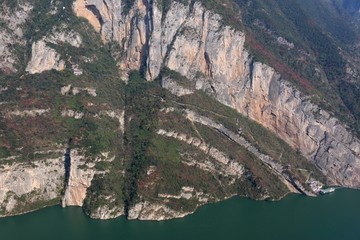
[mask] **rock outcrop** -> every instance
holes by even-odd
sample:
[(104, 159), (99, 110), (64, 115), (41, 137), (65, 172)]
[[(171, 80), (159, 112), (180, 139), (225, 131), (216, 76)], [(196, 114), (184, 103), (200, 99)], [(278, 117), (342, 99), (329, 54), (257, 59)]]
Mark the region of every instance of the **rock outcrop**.
[(26, 68), (26, 71), (32, 74), (54, 69), (60, 71), (65, 69), (65, 61), (60, 59), (61, 58), (60, 54), (55, 51), (54, 49), (47, 46), (44, 40), (38, 40), (40, 41), (32, 43), (32, 48), (31, 59)]
[(80, 47), (82, 43), (82, 39), (80, 35), (76, 32), (72, 30), (68, 30), (68, 26), (65, 25), (57, 28), (53, 28), (52, 32), (45, 37), (45, 41), (49, 43), (56, 44), (70, 44), (71, 46), (79, 48)]
[(189, 214), (191, 214), (191, 212), (178, 212), (173, 210), (169, 208), (165, 205), (160, 202), (158, 203), (151, 203), (147, 201), (137, 203), (134, 207), (130, 209), (128, 219), (150, 220), (155, 220), (159, 221), (164, 220), (177, 218), (181, 218)]
[(94, 168), (95, 164), (86, 164), (86, 158), (77, 151), (79, 150), (71, 150), (71, 163), (69, 180), (66, 187), (64, 195), (62, 199), (62, 207), (71, 206), (82, 206), (84, 200), (86, 196), (86, 190), (91, 186), (91, 182), (94, 176), (95, 172), (96, 172)]
[(91, 218), (95, 219), (99, 219), (104, 220), (113, 219), (118, 217), (124, 215), (124, 209), (122, 206), (116, 207), (115, 207), (111, 209), (107, 206), (101, 206), (103, 207), (99, 207), (95, 212), (90, 215)]
[(121, 33), (125, 28), (120, 29), (120, 27), (125, 27), (121, 24), (119, 24), (122, 20), (121, 15), (121, 11), (122, 1), (104, 0), (75, 0), (73, 6), (73, 10), (77, 16), (86, 18), (96, 31), (100, 32), (102, 37), (103, 41), (121, 41)]
[[(37, 41), (32, 43), (31, 58), (27, 65), (26, 70), (28, 72), (31, 74), (40, 73), (44, 71), (53, 70), (61, 71), (65, 69), (65, 60), (61, 59), (61, 55), (54, 49), (49, 46), (50, 44), (57, 45), (69, 44), (70, 46), (78, 48), (82, 45), (82, 39), (80, 35), (75, 31), (70, 29), (67, 25), (64, 24), (60, 26), (54, 28), (47, 34)], [(75, 75), (82, 75), (82, 70), (75, 64), (71, 64)], [(71, 58), (67, 61), (71, 62)]]
[(40, 201), (45, 202), (59, 198), (63, 183), (64, 180), (63, 175), (64, 170), (63, 165), (63, 157), (58, 157), (60, 158), (48, 159), (41, 161), (37, 161), (32, 164), (24, 163), (15, 163), (2, 165), (0, 169), (0, 216), (5, 216), (22, 213), (29, 210), (27, 209), (22, 209), (24, 204), (29, 205)]
[[(194, 122), (197, 122), (215, 129), (220, 132), (232, 141), (246, 148), (250, 152), (263, 162), (265, 166), (268, 166), (274, 174), (278, 176), (280, 180), (284, 183), (291, 192), (297, 193), (299, 191), (296, 189), (305, 189), (301, 183), (295, 183), (285, 172), (285, 167), (281, 164), (269, 156), (264, 154), (260, 153), (258, 149), (255, 147), (243, 137), (239, 134), (237, 134), (229, 130), (221, 124), (217, 123), (210, 119), (206, 117), (200, 115), (190, 110), (186, 110), (185, 113), (187, 118)], [(304, 190), (302, 192), (310, 196), (314, 196), (319, 192), (311, 192)]]
[[(75, 149), (71, 153), (71, 164), (69, 180), (66, 186), (64, 195), (61, 194), (64, 189), (64, 162), (63, 149), (59, 149), (35, 153), (40, 155), (49, 154), (58, 154), (59, 158), (37, 160), (30, 163), (10, 163), (10, 161), (16, 160), (16, 156), (0, 160), (9, 162), (9, 164), (3, 164), (0, 169), (0, 216), (7, 216), (21, 213), (33, 210), (31, 204), (37, 205), (38, 202), (46, 203), (56, 200), (60, 201), (61, 196), (62, 206), (82, 206), (85, 198), (87, 188), (90, 187), (93, 177), (96, 172), (94, 163), (91, 164), (86, 162), (86, 159), (80, 151)], [(103, 209), (99, 214), (100, 218), (106, 215)], [(110, 160), (105, 158), (104, 162)], [(110, 209), (108, 214), (112, 212)]]
[(191, 94), (194, 92), (193, 90), (180, 86), (178, 83), (169, 77), (166, 77), (162, 79), (162, 87), (169, 90), (172, 94), (179, 96), (183, 96)]
[[(228, 89), (217, 93), (218, 98), (224, 103), (235, 108), (240, 112), (248, 116), (274, 132), (292, 146), (292, 147), (301, 151), (303, 155), (312, 161), (336, 184), (351, 187), (360, 187), (360, 143), (358, 139), (353, 136), (339, 120), (333, 117), (327, 112), (312, 103), (298, 91), (281, 78), (272, 68), (261, 63), (257, 62), (252, 65), (252, 71), (249, 67), (249, 81), (243, 82), (245, 85), (238, 84), (230, 85)], [(230, 100), (226, 95), (231, 91), (235, 97)], [(226, 88), (222, 83), (222, 88)], [(236, 89), (245, 89), (239, 91)]]

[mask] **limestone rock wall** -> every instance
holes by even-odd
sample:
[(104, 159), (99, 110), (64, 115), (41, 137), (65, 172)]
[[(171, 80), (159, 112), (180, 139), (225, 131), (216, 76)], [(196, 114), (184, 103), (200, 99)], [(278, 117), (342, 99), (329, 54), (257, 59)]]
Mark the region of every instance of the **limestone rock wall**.
[(44, 40), (38, 40), (40, 41), (32, 43), (32, 48), (31, 59), (28, 64), (26, 68), (26, 71), (32, 74), (36, 73), (40, 73), (44, 71), (50, 70), (52, 69), (60, 71), (64, 69), (65, 67), (65, 61), (60, 59), (62, 57), (55, 50), (47, 46)]
[(49, 159), (42, 161), (37, 161), (32, 164), (24, 163), (11, 163), (2, 165), (0, 169), (0, 210), (0, 217), (11, 215), (15, 212), (17, 214), (22, 212), (22, 210), (18, 208), (18, 205), (24, 204), (26, 200), (27, 205), (40, 201), (48, 201), (54, 199), (59, 198), (61, 190), (63, 186), (64, 177), (63, 159), (62, 157), (54, 159)]
[(68, 26), (64, 25), (63, 26), (55, 27), (48, 34), (32, 44), (31, 58), (27, 65), (26, 70), (29, 74), (41, 73), (41, 72), (54, 69), (54, 70), (61, 71), (65, 69), (65, 60), (61, 56), (55, 49), (48, 46), (51, 44), (68, 44), (74, 47), (80, 47), (82, 43), (82, 39), (80, 35), (76, 32), (68, 29)]
[(85, 198), (87, 189), (91, 186), (91, 182), (94, 176), (95, 172), (96, 172), (94, 168), (95, 164), (86, 164), (86, 158), (79, 153), (78, 150), (72, 150), (71, 153), (71, 160), (70, 175), (68, 184), (66, 187), (65, 193), (62, 199), (62, 207), (71, 206), (82, 206)]
[[(11, 162), (15, 160), (17, 156), (13, 156), (7, 159), (1, 159), (1, 161), (8, 161), (9, 163), (2, 164), (0, 168), (0, 216), (7, 216), (17, 214), (38, 208), (38, 202), (45, 206), (47, 202), (58, 199), (62, 198), (61, 201), (63, 207), (70, 206), (82, 206), (86, 195), (87, 188), (90, 187), (94, 174), (97, 173), (95, 169), (95, 163), (88, 163), (86, 158), (79, 149), (71, 150), (71, 164), (69, 181), (67, 186), (64, 185), (65, 173), (63, 149), (57, 149), (43, 152), (38, 152), (38, 154), (57, 153), (58, 158), (45, 159), (32, 161), (32, 163)], [(24, 204), (29, 205), (34, 204), (34, 209), (32, 207), (28, 208), (24, 207)], [(112, 159), (105, 159), (106, 162)], [(63, 195), (64, 186), (65, 186), (65, 191)], [(100, 216), (104, 216), (103, 212)]]
[(105, 41), (117, 41), (124, 52), (120, 61), (120, 68), (125, 72), (135, 69), (139, 69), (144, 72), (148, 80), (155, 79), (163, 66), (176, 71), (196, 82), (196, 87), (213, 93), (220, 102), (233, 108), (271, 130), (319, 167), (328, 177), (335, 184), (351, 187), (360, 188), (360, 141), (337, 119), (311, 102), (285, 80), (271, 67), (254, 60), (244, 47), (245, 39), (245, 34), (223, 24), (221, 16), (204, 8), (200, 2), (195, 2), (192, 6), (174, 1), (164, 13), (158, 1), (137, 0), (126, 14), (121, 10), (121, 1), (109, 0), (102, 1), (92, 0), (87, 2), (102, 16), (101, 33)]

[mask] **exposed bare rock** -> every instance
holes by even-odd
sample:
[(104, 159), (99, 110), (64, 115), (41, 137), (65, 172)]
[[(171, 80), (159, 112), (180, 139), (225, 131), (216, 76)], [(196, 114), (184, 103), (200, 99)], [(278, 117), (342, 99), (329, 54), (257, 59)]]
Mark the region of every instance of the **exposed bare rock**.
[(61, 95), (65, 95), (69, 93), (71, 89), (72, 85), (70, 84), (62, 87), (60, 93), (61, 91)]
[(96, 97), (97, 96), (96, 91), (96, 89), (92, 88), (84, 88), (74, 87), (72, 90), (72, 94), (75, 95), (76, 95), (81, 92), (86, 92), (90, 95), (94, 97)]
[(66, 188), (65, 193), (62, 199), (62, 207), (71, 206), (82, 206), (84, 200), (86, 196), (86, 191), (88, 187), (90, 187), (93, 178), (95, 173), (94, 164), (86, 164), (86, 158), (79, 153), (78, 150), (71, 150), (71, 160), (70, 175), (68, 184)]
[(7, 91), (8, 89), (8, 87), (0, 87), (0, 94)]
[(61, 113), (62, 116), (65, 117), (69, 117), (77, 119), (82, 119), (84, 115), (84, 113), (82, 112), (77, 112), (73, 110), (69, 109), (67, 110), (63, 110)]
[(96, 90), (95, 88), (91, 88), (87, 87), (86, 88), (74, 87), (70, 84), (69, 85), (63, 86), (60, 91), (62, 95), (70, 94), (75, 95), (79, 94), (81, 92), (85, 92), (89, 94), (90, 96), (95, 97), (97, 96)]
[(0, 209), (5, 209), (4, 215), (6, 216), (14, 214), (11, 212), (15, 211), (18, 213), (17, 205), (21, 205), (25, 198), (26, 204), (34, 203), (40, 201), (48, 201), (54, 199), (59, 198), (60, 192), (63, 186), (63, 174), (64, 170), (63, 165), (63, 157), (62, 157), (37, 161), (30, 165), (27, 163), (13, 163), (3, 165), (0, 169)]
[(64, 70), (65, 66), (65, 61), (60, 59), (60, 54), (59, 54), (53, 49), (47, 46), (44, 40), (40, 40), (37, 42), (33, 43), (32, 48), (32, 52), (31, 59), (26, 68), (27, 69), (25, 70), (31, 74), (37, 73), (41, 73), (41, 72), (53, 69), (59, 71)]
[(121, 16), (122, 8), (121, 10), (122, 1), (106, 0), (75, 0), (73, 6), (74, 11), (77, 16), (86, 18), (96, 31), (100, 32), (102, 37), (103, 41), (121, 41), (121, 32), (120, 28), (123, 27), (119, 23), (123, 21)]
[(193, 91), (192, 90), (181, 86), (172, 79), (168, 77), (166, 77), (162, 79), (162, 87), (169, 90), (172, 94), (179, 96), (183, 96), (188, 95), (193, 93)]
[(13, 40), (12, 36), (4, 30), (2, 28), (0, 31), (0, 68), (2, 71), (9, 72), (15, 72), (16, 70), (14, 66), (16, 57), (12, 54), (11, 48), (9, 48), (8, 43), (12, 42)]
[(63, 27), (54, 28), (51, 33), (46, 36), (45, 41), (50, 43), (57, 44), (65, 44), (63, 43), (69, 44), (74, 47), (80, 47), (82, 43), (82, 39), (79, 33), (76, 32), (72, 30), (68, 30), (67, 28), (69, 27), (65, 26), (61, 26)]
[[(196, 2), (192, 10), (184, 21), (169, 19), (165, 16), (161, 24), (161, 30), (155, 31), (154, 36), (151, 40), (148, 62), (148, 69), (152, 69), (152, 66), (165, 66), (195, 81), (198, 89), (211, 90), (219, 101), (256, 121), (271, 130), (293, 147), (300, 150), (304, 156), (317, 165), (335, 184), (360, 188), (360, 142), (338, 120), (312, 103), (298, 91), (292, 87), (272, 68), (259, 62), (253, 62), (252, 57), (244, 48), (245, 38), (244, 34), (222, 24), (220, 16), (208, 10), (204, 9), (200, 3)], [(168, 33), (182, 32), (179, 34), (175, 34), (171, 41), (171, 47), (154, 42), (158, 37), (158, 32), (166, 28), (167, 21), (171, 21), (173, 29)], [(188, 7), (178, 3), (173, 3), (166, 15), (176, 12), (188, 13)], [(163, 49), (167, 49), (166, 54), (158, 54), (156, 45)], [(148, 74), (148, 78), (154, 78), (158, 75), (154, 72)], [(156, 50), (151, 50), (153, 45)]]
[(242, 136), (227, 129), (221, 124), (217, 123), (211, 119), (200, 115), (190, 110), (185, 110), (185, 115), (190, 121), (197, 122), (217, 130), (232, 141), (236, 143), (245, 148), (259, 159), (265, 164), (265, 166), (269, 167), (272, 172), (279, 177), (279, 178), (287, 187), (291, 192), (299, 192), (298, 189), (307, 195), (311, 196), (315, 196), (319, 191), (307, 191), (305, 187), (299, 182), (292, 179), (289, 175), (285, 173), (285, 167), (281, 164), (269, 156), (262, 153)]
[(147, 201), (143, 202), (141, 202), (136, 204), (133, 208), (130, 209), (128, 219), (152, 220), (156, 220), (159, 221), (168, 219), (181, 218), (189, 214), (191, 214), (191, 212), (178, 212), (171, 209), (162, 203), (151, 203)]
[[(339, 120), (333, 117), (328, 113), (312, 103), (300, 94), (301, 93), (282, 80), (278, 74), (272, 68), (260, 63), (255, 63), (247, 69), (250, 81), (221, 83), (218, 81), (214, 88), (217, 89), (217, 96), (220, 101), (236, 109), (240, 112), (248, 116), (271, 130), (288, 143), (294, 148), (300, 150), (304, 156), (313, 161), (335, 184), (353, 187), (360, 187), (360, 143), (358, 139), (353, 136)], [(233, 97), (229, 98), (229, 91)]]
[[(119, 67), (124, 80), (131, 70), (139, 70), (150, 81), (158, 78), (162, 67), (179, 73), (191, 81), (195, 89), (185, 87), (169, 77), (162, 77), (163, 87), (178, 96), (191, 95), (197, 90), (203, 90), (213, 96), (219, 101), (264, 126), (281, 138), (315, 164), (334, 184), (349, 187), (360, 188), (360, 142), (341, 121), (314, 104), (271, 67), (255, 60), (245, 47), (245, 33), (225, 25), (221, 16), (203, 6), (200, 1), (171, 1), (165, 12), (160, 0), (133, 0), (130, 6), (124, 7), (130, 1), (112, 0), (74, 0), (73, 9), (77, 16), (86, 18), (106, 43), (117, 43), (121, 50), (119, 54)], [(17, 156), (3, 158), (0, 170), (0, 213), (6, 216), (16, 212), (21, 200), (25, 198), (28, 204), (60, 199), (61, 190), (64, 185), (64, 156), (34, 161), (30, 164), (15, 163)], [(197, 150), (205, 159), (194, 159), (182, 153), (179, 165), (187, 169), (191, 167), (203, 170), (206, 174), (226, 177), (226, 183), (233, 187), (241, 181), (247, 181), (245, 166), (224, 149), (207, 143), (204, 139), (169, 129), (158, 129), (156, 134), (180, 141)], [(305, 180), (294, 179), (282, 164), (260, 151), (239, 133), (232, 132), (220, 123), (189, 110), (184, 110), (185, 120), (212, 128), (232, 142), (247, 150), (249, 154), (261, 160), (267, 172), (272, 173), (293, 192), (303, 192), (309, 195), (318, 192), (323, 184), (309, 176), (306, 182), (312, 191), (302, 185)], [(52, 70), (62, 71), (65, 67), (65, 59), (53, 48), (53, 44), (71, 47), (81, 47), (83, 40), (78, 32), (65, 25), (50, 28), (40, 40), (32, 43), (31, 59), (25, 70), (31, 74)], [(165, 204), (175, 200), (197, 200), (197, 206), (217, 199), (185, 184), (176, 193), (156, 192), (153, 199), (140, 200), (129, 210), (129, 219), (158, 220), (182, 217), (191, 212), (175, 211)], [(70, 174), (62, 201), (63, 206), (82, 206), (88, 189), (96, 171), (95, 164), (104, 161), (111, 162), (122, 154), (103, 153), (90, 161), (78, 150), (72, 150)], [(14, 43), (25, 47), (26, 42), (23, 38), (22, 26), (25, 22), (32, 7), (28, 5), (20, 5), (13, 14), (2, 3), (3, 13), (0, 19), (8, 27), (0, 29), (0, 72), (15, 72), (18, 59), (13, 50)], [(119, 124), (119, 129), (124, 133), (124, 111), (120, 109), (110, 109), (107, 104), (95, 113), (91, 111), (78, 112), (64, 107), (61, 116), (82, 119), (87, 117), (115, 119)], [(113, 218), (124, 214), (123, 206), (116, 205), (119, 199), (113, 195), (103, 197), (107, 202), (91, 213), (91, 217), (103, 219)], [(93, 102), (83, 103), (92, 106), (103, 98), (93, 87), (73, 87), (73, 83), (61, 88), (61, 99), (74, 95), (85, 93), (92, 97)], [(18, 117), (34, 117), (50, 113), (51, 109), (4, 110), (4, 120)], [(146, 172), (154, 187), (161, 169), (153, 164)], [(83, 74), (81, 62), (72, 62), (70, 57), (67, 61), (76, 76)], [(280, 35), (274, 35), (274, 40), (290, 49), (295, 45)], [(348, 66), (347, 73), (355, 79), (358, 74), (355, 66)], [(174, 108), (164, 106), (159, 115), (174, 112)], [(9, 94), (7, 87), (0, 86), (0, 93)], [(86, 57), (85, 62), (96, 61), (96, 56)], [(49, 15), (58, 12), (57, 7), (52, 7)], [(82, 84), (86, 83), (86, 72), (80, 79)], [(34, 152), (39, 155), (50, 153), (45, 150)], [(265, 198), (268, 193), (262, 192), (260, 198)], [(125, 172), (120, 169), (117, 173), (121, 175)], [(9, 92), (14, 87), (9, 84)]]
[(163, 194), (159, 193), (158, 196), (158, 197), (165, 198), (171, 198), (178, 199), (183, 198), (188, 200), (194, 197), (194, 189), (195, 188), (191, 187), (184, 186), (183, 188), (182, 186), (181, 193), (180, 191), (179, 195)]
[(86, 6), (86, 0), (76, 0), (78, 1), (74, 1), (74, 3), (73, 8), (75, 13), (78, 17), (82, 17), (87, 19), (97, 32), (99, 32), (101, 28), (101, 24), (99, 20), (95, 14), (89, 9)]
[(34, 117), (42, 115), (47, 113), (51, 110), (49, 109), (34, 109), (30, 110), (21, 110), (23, 111), (17, 110), (9, 112), (6, 112), (5, 116), (9, 118), (13, 117), (11, 116), (29, 117)]
[(108, 206), (101, 206), (103, 207), (99, 207), (95, 212), (90, 215), (91, 218), (96, 219), (100, 219), (104, 220), (117, 218), (118, 217), (124, 215), (124, 209), (121, 207), (115, 207), (111, 209), (110, 210)]
[[(185, 28), (184, 25), (189, 16), (190, 7), (179, 2), (173, 1), (165, 16), (161, 16), (164, 14), (158, 7), (155, 0), (153, 8), (153, 29), (149, 45), (149, 55), (147, 61), (147, 73), (146, 77), (149, 79), (155, 79), (158, 75), (165, 60), (168, 59), (170, 50), (173, 48), (173, 43), (177, 36), (183, 35), (178, 33), (182, 32)], [(190, 42), (184, 46), (185, 48), (189, 45), (193, 44), (198, 45), (198, 43)], [(189, 61), (187, 65), (192, 64)], [(197, 26), (196, 22), (193, 26)]]
[[(103, 41), (109, 42), (114, 41), (119, 43), (124, 52), (123, 57), (120, 62), (120, 69), (124, 71), (125, 74), (124, 79), (128, 70), (133, 70), (138, 69), (141, 64), (145, 63), (149, 44), (150, 35), (153, 31), (154, 27), (151, 22), (154, 20), (157, 23), (161, 22), (161, 11), (156, 8), (153, 8), (149, 0), (135, 0), (132, 7), (129, 10), (126, 15), (121, 13), (124, 12), (122, 8), (122, 1), (110, 0), (76, 0), (74, 3), (74, 11), (76, 15), (86, 18), (95, 29), (101, 33)], [(155, 15), (150, 11), (156, 11), (156, 15)]]
[[(37, 41), (32, 44), (31, 60), (29, 62), (25, 70), (31, 74), (32, 74), (54, 69), (55, 70), (61, 71), (65, 69), (65, 61), (61, 59), (60, 54), (56, 52), (56, 50), (48, 46), (50, 44), (56, 44), (54, 45), (63, 44), (68, 44), (74, 47), (80, 47), (82, 43), (82, 39), (79, 33), (78, 33), (73, 30), (67, 28), (69, 26), (63, 25), (58, 27), (53, 27), (52, 31), (47, 34)], [(82, 75), (82, 70), (78, 68), (76, 64), (72, 64), (75, 75)]]

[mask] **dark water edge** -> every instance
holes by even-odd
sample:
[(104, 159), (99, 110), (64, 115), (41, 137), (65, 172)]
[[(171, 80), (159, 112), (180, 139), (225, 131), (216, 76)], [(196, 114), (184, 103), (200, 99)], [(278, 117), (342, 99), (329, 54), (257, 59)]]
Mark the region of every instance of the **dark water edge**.
[(23, 215), (0, 219), (0, 239), (23, 240), (47, 239), (51, 240), (70, 239), (82, 240), (109, 239), (142, 239), (153, 240), (194, 239), (198, 240), (223, 239), (332, 239), (360, 240), (360, 190), (339, 189), (334, 193), (314, 198), (297, 195), (290, 195), (281, 201), (275, 202), (257, 201), (236, 197), (220, 203), (212, 204), (202, 207), (194, 214), (184, 218), (161, 222), (151, 221), (128, 221), (123, 217), (113, 220), (94, 220), (89, 218), (83, 213), (81, 208), (73, 207), (64, 209), (59, 206), (51, 207), (43, 209)]

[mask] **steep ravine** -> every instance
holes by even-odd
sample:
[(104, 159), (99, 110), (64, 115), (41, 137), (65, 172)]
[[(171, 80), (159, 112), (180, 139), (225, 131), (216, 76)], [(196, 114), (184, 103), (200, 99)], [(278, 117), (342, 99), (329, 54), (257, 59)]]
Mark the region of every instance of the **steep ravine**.
[[(279, 75), (272, 67), (254, 60), (244, 46), (246, 38), (245, 34), (223, 24), (221, 16), (204, 8), (199, 1), (195, 2), (191, 9), (189, 4), (173, 1), (165, 13), (157, 1), (150, 2), (137, 0), (126, 15), (121, 15), (116, 1), (106, 0), (104, 1), (90, 1), (94, 6), (101, 10), (105, 1), (108, 6), (117, 6), (108, 10), (112, 18), (103, 15), (104, 22), (100, 31), (105, 41), (117, 41), (123, 50), (123, 55), (120, 62), (120, 68), (125, 72), (135, 69), (142, 69), (145, 57), (147, 65), (146, 77), (150, 80), (155, 79), (164, 66), (179, 73), (196, 82), (196, 88), (213, 92), (220, 102), (233, 108), (271, 130), (293, 147), (298, 150), (326, 174), (333, 184), (356, 188), (360, 188), (360, 141), (337, 119), (311, 102), (308, 97), (304, 96)], [(117, 24), (117, 28), (109, 28)]]

